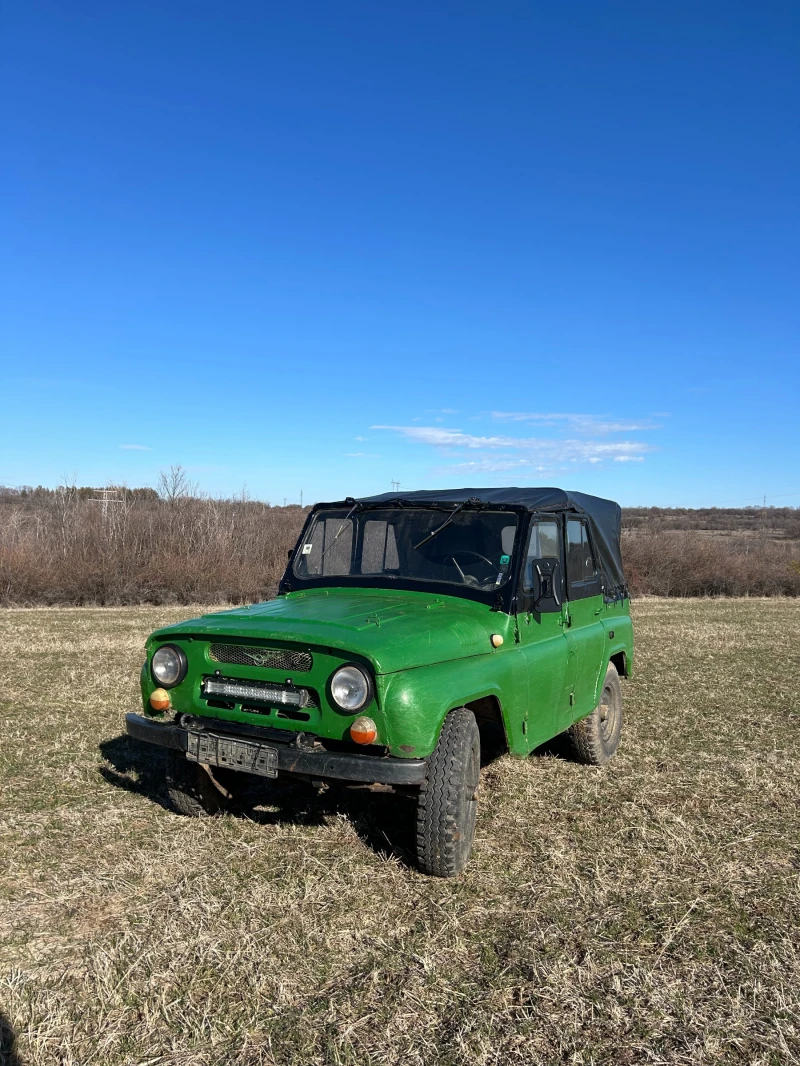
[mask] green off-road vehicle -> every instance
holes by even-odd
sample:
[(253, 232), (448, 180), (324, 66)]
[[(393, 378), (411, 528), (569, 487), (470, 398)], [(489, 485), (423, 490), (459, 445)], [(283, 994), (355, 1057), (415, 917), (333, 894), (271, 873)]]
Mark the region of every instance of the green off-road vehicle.
[(292, 553), (276, 600), (189, 620), (151, 635), (141, 676), (145, 715), (127, 715), (130, 736), (169, 748), (167, 790), (175, 810), (192, 815), (219, 813), (254, 775), (272, 778), (295, 775), (311, 781), (382, 785), (417, 797), (417, 859), (424, 872), (441, 876), (458, 874), (470, 857), (476, 820), (482, 748), (499, 741), (510, 754), (520, 757), (565, 732), (580, 760), (600, 766), (617, 750), (622, 722), (620, 678), (630, 676), (633, 663), (632, 627), (619, 547), (620, 507), (611, 501), (549, 487), (408, 492), (314, 506)]

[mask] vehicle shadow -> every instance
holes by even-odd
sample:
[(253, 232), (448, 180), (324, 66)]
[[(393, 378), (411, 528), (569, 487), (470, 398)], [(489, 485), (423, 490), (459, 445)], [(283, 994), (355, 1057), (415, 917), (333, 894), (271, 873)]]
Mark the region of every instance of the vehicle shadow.
[(4, 1012), (0, 1009), (0, 1066), (23, 1066), (22, 1061), (18, 1056), (16, 1048), (17, 1044), (16, 1036), (7, 1017)]
[(549, 757), (570, 762), (575, 762), (575, 756), (571, 744), (567, 735), (562, 733), (534, 749), (530, 754), (534, 757), (540, 757), (544, 758)]
[[(318, 788), (304, 782), (274, 782), (250, 776), (247, 790), (237, 798), (230, 812), (234, 817), (245, 817), (261, 825), (324, 825), (329, 818), (338, 815), (346, 817), (364, 844), (380, 855), (393, 858), (408, 866), (414, 866), (415, 842), (415, 805), (409, 796), (334, 785)], [(145, 797), (170, 811), (165, 785), (166, 751), (156, 746), (142, 743), (124, 734), (100, 743), (99, 750), (105, 762), (97, 767), (100, 777), (113, 786)]]
[(154, 745), (142, 744), (124, 734), (102, 742), (99, 746), (99, 751), (108, 765), (99, 765), (98, 772), (108, 783), (123, 790), (144, 796), (165, 809), (169, 809), (165, 786), (166, 750)]

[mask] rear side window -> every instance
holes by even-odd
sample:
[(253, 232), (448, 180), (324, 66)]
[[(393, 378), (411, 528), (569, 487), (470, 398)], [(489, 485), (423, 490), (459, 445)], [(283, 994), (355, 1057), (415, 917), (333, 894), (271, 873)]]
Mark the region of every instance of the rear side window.
[(567, 560), (568, 598), (573, 600), (599, 594), (601, 590), (599, 576), (592, 550), (587, 524), (584, 520), (571, 519), (567, 520)]

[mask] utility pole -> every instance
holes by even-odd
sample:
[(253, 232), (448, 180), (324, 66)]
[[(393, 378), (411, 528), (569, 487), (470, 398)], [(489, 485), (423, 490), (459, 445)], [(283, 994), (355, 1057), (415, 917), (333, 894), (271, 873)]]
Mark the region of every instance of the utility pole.
[(283, 499), (283, 506), (286, 507), (287, 503), (287, 499), (285, 496)]
[(300, 506), (302, 509), (303, 505), (303, 491), (301, 488), (300, 493)]
[(103, 520), (107, 521), (109, 506), (123, 503), (123, 501), (117, 497), (117, 489), (106, 489), (97, 490), (101, 495), (97, 498), (90, 498), (89, 502), (97, 502), (101, 504), (101, 511)]
[(394, 491), (398, 491), (400, 487), (400, 482), (397, 480), (392, 479), (391, 483), (393, 492)]

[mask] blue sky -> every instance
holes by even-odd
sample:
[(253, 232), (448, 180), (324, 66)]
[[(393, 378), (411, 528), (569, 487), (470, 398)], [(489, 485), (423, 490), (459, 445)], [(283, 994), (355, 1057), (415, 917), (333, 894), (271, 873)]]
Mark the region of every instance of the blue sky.
[(66, 474), (85, 484), (155, 484), (159, 470), (178, 462), (212, 495), (247, 491), (273, 502), (337, 498), (403, 487), (554, 484), (610, 496), (625, 504), (736, 505), (760, 500), (800, 506), (798, 395), (800, 391), (800, 58), (800, 6), (786, 3), (305, 3), (47, 3), (13, 0), (4, 7), (0, 84), (3, 100), (0, 269), (0, 484), (56, 484)]

